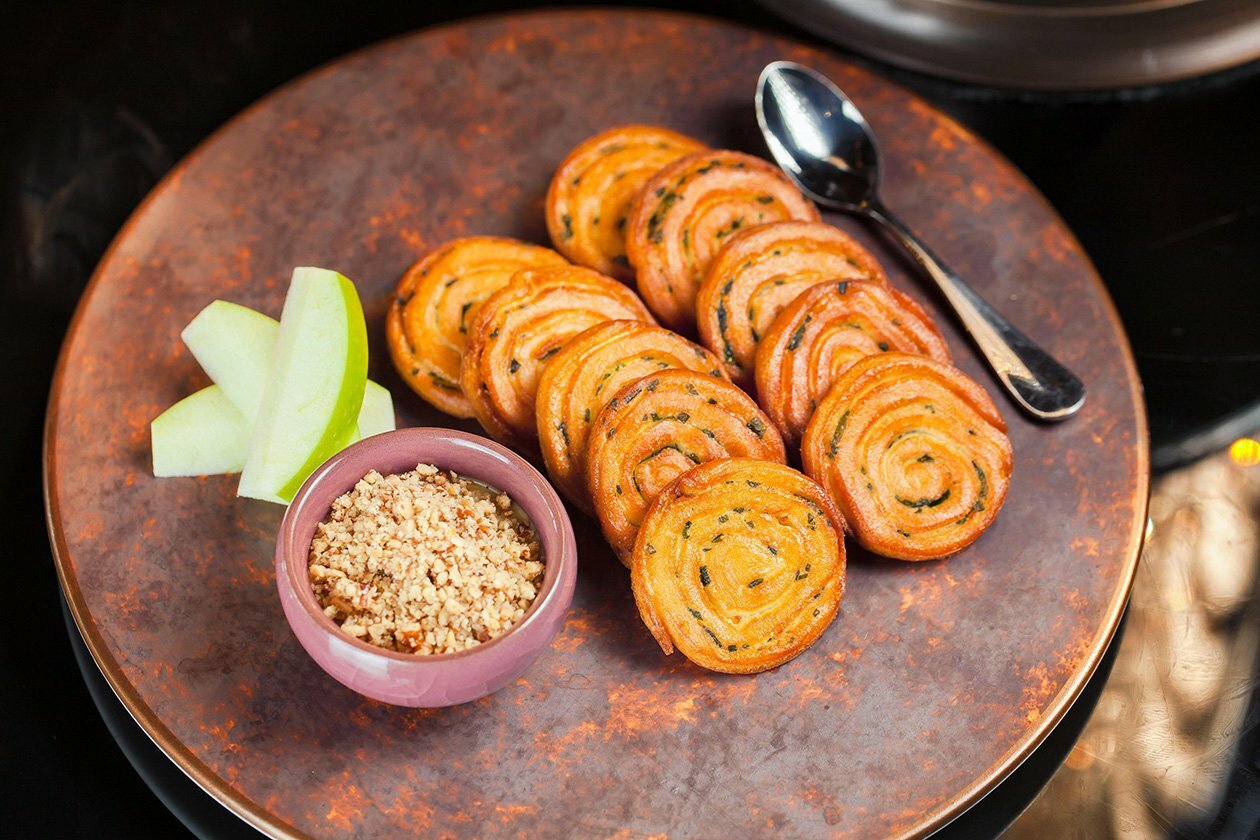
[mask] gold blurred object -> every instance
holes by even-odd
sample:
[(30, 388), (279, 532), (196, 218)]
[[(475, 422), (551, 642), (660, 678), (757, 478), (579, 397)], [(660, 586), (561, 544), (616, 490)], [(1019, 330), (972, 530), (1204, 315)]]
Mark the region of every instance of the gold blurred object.
[(1230, 458), (1237, 464), (1246, 467), (1260, 465), (1260, 441), (1252, 438), (1240, 438), (1232, 443), (1229, 449)]
[(1260, 442), (1243, 437), (1226, 451), (1159, 478), (1152, 489), (1148, 538), (1132, 593), (1126, 626), (1109, 680), (1085, 729), (1063, 765), (1031, 805), (1003, 836), (1009, 840), (1040, 838), (1159, 838), (1208, 826), (1220, 808), (1257, 675), (1257, 651), (1260, 646), (1260, 608), (1255, 597), (1260, 556), (1260, 471), (1245, 469), (1260, 462)]

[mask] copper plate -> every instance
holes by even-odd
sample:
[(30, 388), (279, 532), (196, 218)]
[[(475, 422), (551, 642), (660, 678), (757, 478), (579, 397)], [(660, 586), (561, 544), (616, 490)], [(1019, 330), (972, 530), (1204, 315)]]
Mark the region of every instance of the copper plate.
[[(663, 13), (570, 11), (481, 19), (422, 32), (357, 53), (296, 81), (234, 119), (177, 167), (139, 208), (100, 265), (66, 339), (48, 412), (45, 479), (48, 517), (59, 573), (76, 622), (112, 688), (160, 747), (201, 786), (249, 822), (272, 835), (736, 835), (920, 835), (946, 823), (993, 787), (1043, 739), (1082, 688), (1115, 628), (1133, 576), (1147, 496), (1147, 438), (1135, 370), (1116, 315), (1092, 267), (1060, 219), (1019, 173), (986, 145), (911, 94), (823, 52), (728, 23)], [(574, 607), (558, 640), (515, 685), (469, 706), (433, 711), (404, 710), (361, 699), (326, 677), (302, 652), (281, 615), (270, 563), (280, 508), (235, 498), (232, 477), (154, 480), (149, 474), (148, 423), (163, 408), (207, 381), (178, 340), (184, 323), (217, 296), (277, 314), (293, 264), (336, 266), (358, 282), (370, 323), (374, 376), (393, 389), (403, 425), (447, 423), (410, 394), (390, 370), (381, 327), (391, 286), (416, 256), (451, 236), (486, 232), (545, 241), (542, 208), (548, 177), (568, 149), (595, 131), (628, 120), (664, 124), (717, 144), (758, 151), (751, 101), (759, 69), (774, 58), (804, 62), (830, 75), (856, 100), (884, 142), (887, 198), (963, 275), (1087, 381), (1091, 397), (1079, 417), (1058, 426), (1033, 425), (1005, 403), (1017, 457), (1012, 490), (998, 523), (967, 552), (943, 564), (910, 565), (853, 554), (848, 593), (837, 620), (814, 647), (786, 666), (755, 677), (722, 677), (662, 655), (637, 618), (626, 576), (588, 519), (575, 514), (582, 566)], [(940, 310), (896, 252), (850, 219), (833, 219), (882, 255), (893, 281)], [(984, 382), (988, 377), (949, 317), (939, 315), (962, 367)]]

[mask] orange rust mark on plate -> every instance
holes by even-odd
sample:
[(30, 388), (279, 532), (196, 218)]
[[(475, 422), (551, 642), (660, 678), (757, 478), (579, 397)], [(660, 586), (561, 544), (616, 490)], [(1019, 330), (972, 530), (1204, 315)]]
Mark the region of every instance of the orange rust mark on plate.
[(1076, 537), (1071, 541), (1070, 546), (1075, 553), (1092, 558), (1099, 558), (1100, 543), (1098, 539), (1090, 537)]
[(652, 689), (638, 689), (627, 684), (622, 685), (612, 684), (608, 690), (609, 714), (605, 727), (605, 738), (620, 737), (637, 737), (666, 728), (676, 729), (682, 722), (696, 722), (696, 698), (690, 694), (671, 701), (663, 699), (659, 691)]
[(533, 805), (521, 804), (513, 804), (509, 805), (495, 805), (493, 809), (498, 816), (500, 823), (507, 824), (524, 815), (534, 815), (538, 813), (538, 807)]
[(1060, 688), (1060, 684), (1046, 663), (1038, 663), (1028, 668), (1024, 675), (1024, 687), (1020, 701), (1020, 707), (1027, 722), (1031, 724), (1039, 720), (1043, 709)]
[(576, 751), (583, 744), (599, 736), (603, 730), (595, 721), (585, 720), (562, 732), (551, 730), (542, 730), (536, 733), (533, 740), (535, 755), (555, 764), (560, 763), (560, 759), (573, 750), (575, 755), (580, 755)]
[(552, 648), (567, 653), (572, 653), (585, 644), (591, 636), (603, 628), (596, 622), (588, 612), (579, 608), (572, 608), (566, 619), (562, 632), (552, 641)]
[(1070, 608), (1077, 612), (1081, 612), (1089, 608), (1089, 599), (1077, 589), (1072, 589), (1065, 593), (1064, 600)]
[(146, 441), (149, 430), (149, 425), (156, 415), (151, 406), (144, 404), (130, 406), (123, 411), (124, 421), (132, 428), (131, 440), (136, 441), (138, 436), (139, 440)]
[(299, 134), (310, 139), (317, 139), (322, 136), (323, 130), (316, 124), (312, 122), (296, 118), (290, 118), (283, 123), (284, 131), (290, 134)]
[(423, 235), (416, 231), (409, 229), (403, 229), (398, 232), (399, 238), (417, 252), (417, 254), (421, 254), (428, 250), (428, 245)]
[(829, 826), (834, 826), (839, 824), (843, 818), (843, 811), (834, 798), (830, 793), (815, 786), (811, 785), (804, 788), (801, 792), (801, 798), (816, 810), (822, 810), (824, 822)]
[(503, 52), (512, 53), (516, 52), (517, 46), (517, 38), (511, 35), (507, 35), (494, 40), (487, 45), (487, 52)]
[(953, 151), (956, 147), (956, 134), (943, 124), (933, 128), (930, 134), (930, 142), (939, 149), (946, 151)]
[(1053, 225), (1048, 225), (1041, 229), (1039, 242), (1046, 258), (1060, 263), (1076, 256), (1076, 252), (1071, 246), (1064, 234), (1063, 230)]
[(100, 537), (104, 529), (104, 518), (98, 514), (87, 515), (75, 536), (76, 541), (88, 542), (92, 541)]
[(793, 678), (792, 682), (796, 693), (796, 706), (803, 708), (818, 701), (831, 698), (830, 692), (821, 685), (808, 680)]
[(365, 812), (371, 805), (371, 799), (356, 785), (350, 781), (350, 773), (345, 770), (337, 781), (330, 780), (323, 788), (323, 795), (328, 801), (328, 809), (324, 816), (324, 820), (341, 831), (354, 832)]
[(915, 608), (916, 612), (937, 611), (946, 589), (956, 588), (958, 584), (957, 579), (945, 572), (943, 567), (938, 566), (930, 568), (923, 568), (924, 574), (911, 580), (898, 588), (900, 594), (899, 613), (904, 616), (911, 608)]
[(234, 263), (235, 275), (233, 285), (237, 285), (250, 282), (252, 279), (252, 253), (251, 248), (245, 245), (241, 245), (236, 250), (234, 254)]

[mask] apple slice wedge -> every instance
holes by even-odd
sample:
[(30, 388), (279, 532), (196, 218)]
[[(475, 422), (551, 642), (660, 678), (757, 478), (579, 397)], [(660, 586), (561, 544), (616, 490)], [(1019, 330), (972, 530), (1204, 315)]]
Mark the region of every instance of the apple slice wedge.
[(317, 267), (295, 268), (280, 320), (280, 327), (237, 495), (287, 504), (308, 475), (325, 460), (346, 446), (357, 432), (356, 423), (362, 404), (366, 380), (368, 353), (366, 326), (361, 305), (353, 283), (339, 273)]
[(158, 477), (191, 476), (240, 472), (244, 464), (250, 438), (251, 425), (218, 385), (211, 385), (175, 403), (151, 422), (152, 454), (154, 475)]
[[(151, 423), (154, 476), (159, 477), (190, 476), (239, 473), (245, 462), (253, 426), (226, 396), (226, 392), (218, 385), (211, 385), (176, 403)], [(369, 379), (365, 387), (363, 404), (357, 422), (356, 434), (351, 442), (396, 429), (391, 392)]]
[[(239, 304), (216, 299), (198, 313), (182, 332), (181, 337), (202, 368), (223, 391), (252, 426), (258, 413), (280, 327), (279, 322), (262, 313)], [(359, 438), (394, 430), (396, 426), (390, 391), (368, 379), (357, 425)]]
[(181, 332), (182, 339), (204, 371), (224, 392), (244, 417), (252, 423), (258, 412), (280, 329), (280, 322), (262, 313), (239, 304), (216, 299), (203, 309)]
[(396, 429), (396, 423), (391, 393), (384, 387), (368, 379), (365, 385), (362, 407), (357, 420), (357, 440)]

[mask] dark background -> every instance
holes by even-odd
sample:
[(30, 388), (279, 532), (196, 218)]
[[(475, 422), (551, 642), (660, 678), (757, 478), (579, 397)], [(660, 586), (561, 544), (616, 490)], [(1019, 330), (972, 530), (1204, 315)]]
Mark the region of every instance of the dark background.
[[(1, 447), (12, 533), (7, 574), (10, 625), (0, 648), (0, 755), (7, 760), (2, 790), (5, 833), (15, 836), (177, 836), (184, 831), (134, 771), (97, 715), (74, 660), (63, 621), (38, 488), (44, 406), (61, 336), (96, 261), (131, 211), (166, 170), (232, 115), (285, 81), (346, 52), (392, 35), (466, 16), (534, 4), (478, 1), (389, 4), (230, 1), (217, 3), (69, 2), (0, 8), (0, 330), (6, 419)], [(1025, 171), (1064, 216), (1098, 266), (1122, 313), (1145, 381), (1157, 464), (1171, 465), (1225, 417), (1236, 416), (1260, 397), (1260, 162), (1253, 127), (1260, 116), (1260, 69), (1253, 65), (1200, 80), (1153, 88), (1098, 94), (1028, 94), (955, 84), (855, 59), (913, 88), (993, 143)], [(811, 40), (811, 36), (750, 3), (704, 0), (661, 5), (725, 17)]]

